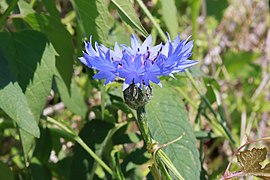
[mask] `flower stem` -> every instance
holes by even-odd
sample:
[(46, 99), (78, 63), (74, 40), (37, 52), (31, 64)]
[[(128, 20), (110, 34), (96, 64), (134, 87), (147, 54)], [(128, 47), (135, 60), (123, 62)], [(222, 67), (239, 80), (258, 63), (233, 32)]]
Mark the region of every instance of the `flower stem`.
[[(167, 176), (169, 176), (167, 169), (168, 169), (178, 178), (176, 179), (182, 180), (184, 179), (177, 170), (169, 158), (162, 149), (158, 148), (153, 153), (153, 158), (155, 162), (154, 163), (157, 161), (158, 166), (162, 176), (166, 177), (166, 179), (171, 179)], [(145, 106), (141, 106), (137, 108), (137, 124), (142, 135), (142, 137), (144, 141), (148, 151), (151, 152), (153, 149), (150, 148), (153, 147), (155, 141), (153, 140), (148, 126), (148, 122), (146, 116)], [(152, 173), (154, 173), (155, 177), (160, 177), (160, 174), (156, 175), (157, 171), (153, 170), (154, 171), (151, 170)], [(169, 145), (170, 143), (166, 144)], [(172, 143), (176, 141), (171, 142)], [(166, 146), (165, 144), (164, 148)]]
[(163, 31), (159, 25), (155, 20), (151, 13), (150, 12), (147, 8), (142, 0), (136, 0), (139, 5), (142, 9), (153, 24), (157, 30), (161, 37), (163, 41), (166, 41), (167, 40), (167, 36), (166, 35)]
[(193, 86), (197, 92), (200, 96), (203, 101), (204, 101), (206, 105), (209, 109), (210, 111), (217, 120), (219, 124), (220, 124), (224, 131), (226, 135), (229, 139), (232, 144), (232, 145), (236, 146), (236, 143), (233, 137), (232, 136), (232, 135), (227, 127), (225, 122), (222, 118), (222, 117), (218, 115), (212, 107), (209, 101), (205, 95), (203, 94), (198, 86), (195, 81), (188, 69), (186, 69), (185, 72), (186, 75), (191, 82)]
[(90, 156), (92, 156), (95, 160), (95, 161), (99, 163), (101, 167), (103, 167), (109, 174), (113, 175), (113, 173), (109, 166), (98, 157), (88, 146), (80, 137), (71, 130), (61, 123), (56, 120), (48, 116), (44, 118), (49, 122), (56, 125), (61, 128), (61, 129), (65, 131), (66, 135), (70, 137), (76, 141), (79, 145), (88, 152)]
[(151, 135), (149, 129), (147, 120), (146, 115), (145, 107), (143, 106), (138, 108), (137, 109), (137, 123), (140, 131), (145, 142), (146, 146), (148, 146), (152, 144), (152, 140)]

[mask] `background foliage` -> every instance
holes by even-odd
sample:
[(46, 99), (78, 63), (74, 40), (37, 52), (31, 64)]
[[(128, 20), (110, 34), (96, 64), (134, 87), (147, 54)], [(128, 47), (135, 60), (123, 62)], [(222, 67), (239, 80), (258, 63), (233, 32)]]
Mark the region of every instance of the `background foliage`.
[[(143, 40), (149, 34), (153, 35), (154, 44), (167, 40), (164, 32), (168, 31), (174, 39), (180, 31), (182, 39), (191, 35), (195, 43), (193, 58), (199, 60), (199, 65), (191, 69), (191, 76), (177, 74), (175, 79), (163, 78), (164, 88), (153, 87), (154, 96), (147, 108), (150, 129), (154, 138), (162, 144), (170, 142), (185, 132), (183, 139), (164, 148), (183, 177), (187, 179), (216, 179), (223, 174), (234, 150), (248, 140), (270, 136), (269, 120), (270, 112), (270, 34), (269, 1), (265, 0), (242, 1), (232, 0), (146, 0), (110, 0), (0, 0), (0, 153), (0, 179), (106, 179), (110, 179), (114, 176), (129, 179), (141, 179), (146, 176), (151, 179), (148, 167), (152, 164), (150, 156), (145, 149), (135, 122), (135, 114), (123, 102), (121, 86), (121, 80), (104, 87), (102, 82), (92, 79), (94, 72), (84, 67), (78, 60), (83, 50), (83, 42), (92, 34), (93, 40), (108, 46), (113, 46), (115, 41), (121, 44), (129, 44), (131, 33), (135, 33)], [(110, 172), (94, 160), (88, 147), (109, 166)], [(234, 160), (231, 170), (239, 170)], [(269, 146), (269, 144), (253, 144), (252, 146)]]

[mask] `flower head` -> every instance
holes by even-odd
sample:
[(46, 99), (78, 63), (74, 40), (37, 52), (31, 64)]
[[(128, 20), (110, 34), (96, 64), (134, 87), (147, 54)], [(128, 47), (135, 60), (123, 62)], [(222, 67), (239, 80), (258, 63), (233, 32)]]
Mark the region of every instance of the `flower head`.
[(99, 79), (106, 79), (105, 84), (109, 83), (115, 80), (116, 76), (124, 79), (123, 91), (132, 84), (134, 84), (141, 89), (143, 85), (150, 86), (150, 81), (161, 86), (160, 80), (157, 78), (160, 76), (173, 76), (172, 73), (182, 72), (186, 68), (196, 65), (198, 61), (190, 60), (189, 59), (192, 54), (193, 41), (188, 42), (188, 39), (181, 41), (179, 36), (173, 41), (171, 41), (169, 35), (166, 44), (161, 44), (151, 47), (152, 39), (151, 35), (148, 36), (145, 41), (141, 44), (135, 35), (132, 35), (131, 40), (131, 46), (123, 45), (119, 46), (117, 42), (116, 42), (113, 50), (106, 47), (95, 42), (95, 46), (94, 49), (91, 43), (92, 38), (90, 35), (90, 42), (85, 42), (85, 49), (84, 56), (79, 58), (81, 62), (90, 68), (98, 70), (98, 73), (94, 75), (94, 78)]

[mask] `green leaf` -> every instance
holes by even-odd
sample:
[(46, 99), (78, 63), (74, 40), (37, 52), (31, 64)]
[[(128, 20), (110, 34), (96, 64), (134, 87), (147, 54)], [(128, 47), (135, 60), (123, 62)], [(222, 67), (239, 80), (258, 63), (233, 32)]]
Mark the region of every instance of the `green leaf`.
[(93, 41), (97, 41), (98, 40), (102, 43), (106, 45), (108, 42), (108, 36), (110, 27), (109, 26), (109, 22), (110, 24), (108, 9), (107, 5), (104, 0), (97, 0), (93, 1), (85, 0), (73, 0), (71, 1), (76, 12), (77, 13), (78, 23), (82, 32), (83, 37), (87, 37), (91, 35), (93, 36)]
[[(113, 127), (113, 125), (104, 121), (98, 120), (94, 120), (90, 121), (85, 124), (79, 135), (88, 146), (94, 151), (98, 150), (98, 149), (102, 148), (101, 145), (107, 136), (109, 132)], [(73, 153), (74, 153), (72, 162), (71, 167), (70, 175), (69, 179), (79, 179), (84, 180), (89, 179), (90, 173), (93, 167), (94, 163), (94, 159), (78, 144), (76, 144)], [(108, 149), (106, 150), (111, 151), (110, 147), (109, 150)], [(98, 179), (96, 178), (98, 177), (94, 178), (92, 179)]]
[(30, 14), (35, 12), (31, 6), (30, 4), (23, 0), (19, 0), (18, 2), (18, 6), (20, 10), (20, 14), (25, 15)]
[(14, 178), (12, 173), (6, 164), (1, 161), (0, 162), (0, 179), (3, 180), (13, 180)]
[(165, 84), (168, 87), (161, 88), (157, 86), (153, 87), (153, 97), (150, 102), (146, 107), (147, 117), (149, 123), (149, 127), (154, 139), (161, 144), (169, 143), (179, 137), (184, 133), (185, 133), (182, 139), (164, 148), (164, 150), (167, 155), (171, 160), (177, 169), (180, 174), (186, 179), (199, 179), (201, 166), (200, 167), (199, 154), (196, 145), (196, 139), (192, 128), (188, 120), (187, 113), (179, 95), (176, 90), (173, 89), (173, 87), (169, 87)]
[(26, 131), (32, 135), (36, 137), (39, 137), (39, 131), (37, 123), (30, 109), (26, 98), (17, 82), (14, 83), (14, 85), (11, 81), (10, 83), (0, 90), (0, 100), (1, 98), (0, 106), (17, 124), (18, 126)]
[(253, 62), (260, 56), (260, 53), (245, 52), (241, 52), (235, 53), (236, 52), (227, 51), (223, 56), (224, 63), (231, 77), (236, 78), (249, 78), (251, 74), (252, 73), (253, 73), (257, 74), (258, 72), (256, 68), (256, 66)]
[(266, 159), (267, 153), (267, 148), (263, 148), (259, 149), (258, 148), (254, 148), (251, 150), (246, 150), (242, 152), (240, 152), (237, 156), (237, 160), (240, 165), (241, 165), (242, 169), (243, 172), (249, 175), (257, 176), (263, 178), (270, 178), (270, 163), (266, 164), (264, 168), (260, 163), (261, 163)]
[(83, 119), (86, 115), (87, 111), (87, 107), (80, 89), (74, 80), (72, 80), (71, 85), (70, 93), (69, 94), (68, 89), (65, 84), (62, 78), (59, 74), (60, 73), (56, 72), (55, 80), (57, 87), (57, 89), (62, 100), (66, 107), (72, 112), (83, 117)]
[(54, 0), (42, 0), (42, 1), (44, 4), (47, 10), (50, 14), (51, 16), (60, 21), (61, 20), (61, 16), (57, 8), (56, 3)]
[[(53, 74), (55, 67), (55, 57), (56, 53), (54, 49), (48, 41), (45, 35), (36, 31), (29, 30), (13, 33), (1, 33), (0, 40), (1, 64), (6, 64), (0, 67), (4, 67), (0, 74), (1, 87), (3, 87), (10, 82), (18, 82), (24, 93), (27, 100), (27, 104), (19, 102), (11, 92), (6, 92), (13, 96), (8, 100), (10, 100), (14, 97), (14, 107), (16, 104), (23, 114), (27, 114), (31, 113), (32, 118), (24, 119), (32, 126), (28, 128), (24, 128), (19, 124), (22, 143), (26, 157), (33, 143), (34, 139), (33, 135), (37, 137), (39, 136), (39, 131), (37, 123), (44, 107), (46, 99), (50, 92)], [(7, 95), (5, 95), (5, 99), (7, 99)], [(13, 109), (12, 113), (14, 114)], [(20, 93), (24, 96), (24, 94)]]
[(206, 3), (207, 12), (207, 16), (213, 16), (219, 21), (220, 21), (223, 15), (224, 11), (228, 6), (228, 1), (226, 0), (207, 0)]
[(172, 38), (175, 38), (178, 34), (179, 29), (178, 31), (177, 10), (175, 4), (175, 0), (161, 0), (162, 10), (162, 17), (170, 34)]
[(56, 66), (66, 85), (69, 89), (71, 83), (71, 79), (73, 71), (73, 68), (74, 48), (71, 35), (69, 33), (61, 22), (55, 18), (44, 14), (29, 14), (23, 19), (35, 30), (40, 31), (47, 35), (47, 37), (50, 41), (59, 55), (59, 56), (56, 57)]
[(34, 158), (33, 158), (31, 162), (30, 169), (31, 167), (31, 176), (33, 179), (46, 180), (50, 180), (52, 179), (52, 175), (50, 170), (43, 165), (38, 159)]
[(133, 4), (128, 0), (112, 0), (111, 2), (115, 5), (120, 16), (122, 20), (128, 24), (132, 27), (137, 29), (144, 37), (148, 36), (148, 33), (142, 25), (139, 18), (138, 17), (135, 10), (134, 11)]

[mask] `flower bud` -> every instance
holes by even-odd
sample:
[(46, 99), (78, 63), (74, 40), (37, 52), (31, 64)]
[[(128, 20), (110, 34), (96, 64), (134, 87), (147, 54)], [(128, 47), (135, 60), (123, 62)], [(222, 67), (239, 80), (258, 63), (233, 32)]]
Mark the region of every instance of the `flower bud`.
[(149, 86), (142, 85), (142, 89), (137, 86), (133, 83), (128, 87), (128, 88), (123, 91), (124, 95), (125, 103), (131, 108), (136, 110), (140, 107), (144, 106), (148, 103), (152, 96), (152, 88)]

